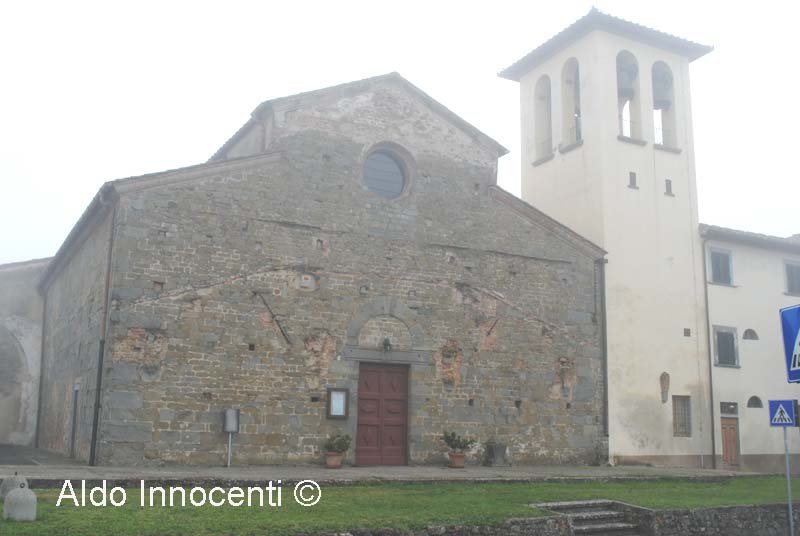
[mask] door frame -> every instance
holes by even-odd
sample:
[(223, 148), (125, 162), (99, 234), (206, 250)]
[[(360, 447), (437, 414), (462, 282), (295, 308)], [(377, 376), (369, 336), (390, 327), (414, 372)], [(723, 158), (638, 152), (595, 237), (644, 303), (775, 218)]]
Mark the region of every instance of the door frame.
[[(360, 387), (361, 373), (362, 366), (393, 367), (400, 367), (406, 369), (406, 400), (405, 423), (405, 453), (403, 466), (408, 466), (410, 457), (410, 428), (409, 424), (411, 393), (411, 366), (407, 363), (403, 363), (380, 361), (365, 361), (359, 361), (359, 367), (358, 380), (356, 385)], [(366, 467), (370, 465), (361, 465), (357, 464), (357, 455), (355, 451), (358, 447), (358, 432), (359, 402), (360, 392), (356, 389), (355, 434), (354, 466)], [(376, 465), (379, 467), (384, 465)]]
[[(732, 415), (720, 415), (720, 428), (722, 444), (722, 458), (723, 466), (737, 467), (741, 467), (741, 457), (740, 432), (740, 424), (738, 416)], [(736, 462), (735, 464), (725, 463), (725, 448), (724, 433), (722, 423), (726, 419), (735, 423), (736, 440), (735, 443), (736, 453), (735, 451)]]

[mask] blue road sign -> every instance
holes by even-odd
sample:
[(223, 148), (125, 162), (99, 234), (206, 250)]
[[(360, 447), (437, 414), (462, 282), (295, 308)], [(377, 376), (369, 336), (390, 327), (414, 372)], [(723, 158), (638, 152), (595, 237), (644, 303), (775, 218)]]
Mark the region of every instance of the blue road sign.
[(775, 427), (792, 427), (796, 426), (795, 404), (795, 400), (769, 400), (769, 412), (770, 426)]
[(788, 382), (793, 383), (800, 382), (800, 304), (789, 308), (781, 309), (780, 312), (784, 343)]

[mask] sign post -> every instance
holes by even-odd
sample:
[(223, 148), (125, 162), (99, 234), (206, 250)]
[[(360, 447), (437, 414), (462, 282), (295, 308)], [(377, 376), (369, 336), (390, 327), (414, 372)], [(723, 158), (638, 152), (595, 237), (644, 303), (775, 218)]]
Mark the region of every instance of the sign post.
[[(780, 314), (783, 337), (787, 375), (787, 382), (792, 383), (800, 383), (800, 305), (780, 309)], [(791, 426), (797, 426), (796, 401), (775, 401), (770, 401), (770, 425), (783, 427), (787, 482), (790, 534), (794, 536), (790, 469), (787, 434), (786, 427)], [(774, 423), (783, 419), (783, 416), (778, 414), (782, 405), (777, 402), (793, 402), (791, 410), (791, 425)], [(773, 413), (773, 402), (777, 403), (775, 404)], [(784, 413), (788, 411), (784, 406)]]
[(795, 412), (796, 400), (769, 400), (769, 410), (770, 426), (783, 428), (783, 435), (785, 454), (785, 464), (787, 484), (787, 498), (790, 535), (794, 535), (794, 528), (792, 498), (791, 477), (787, 432), (787, 428), (797, 426), (797, 416)]

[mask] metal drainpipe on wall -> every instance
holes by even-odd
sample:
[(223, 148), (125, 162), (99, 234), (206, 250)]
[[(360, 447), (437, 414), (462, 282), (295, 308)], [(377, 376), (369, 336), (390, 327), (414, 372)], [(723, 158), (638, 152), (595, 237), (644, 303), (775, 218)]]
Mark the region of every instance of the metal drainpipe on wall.
[(108, 318), (110, 311), (109, 303), (110, 299), (110, 283), (112, 258), (116, 221), (116, 199), (104, 199), (101, 193), (100, 204), (111, 204), (110, 227), (104, 295), (104, 310), (102, 315), (101, 336), (99, 344), (95, 390), (95, 398), (93, 412), (93, 423), (90, 443), (89, 466), (95, 466), (97, 461), (97, 447), (101, 400), (105, 345), (108, 328)]
[(708, 284), (706, 252), (707, 246), (707, 239), (703, 237), (702, 244), (703, 286), (707, 321), (706, 330), (709, 374), (709, 390), (710, 406), (711, 424), (710, 428), (711, 440), (711, 461), (712, 469), (716, 469), (716, 456), (715, 433), (716, 429), (715, 416), (715, 411), (713, 373), (713, 357), (711, 335), (711, 323), (709, 302), (708, 295)]
[(42, 294), (42, 327), (41, 332), (40, 355), (38, 386), (36, 414), (36, 422), (34, 432), (34, 448), (40, 448), (40, 437), (41, 411), (43, 399), (42, 390), (45, 367), (44, 352), (45, 354), (46, 325), (47, 303), (47, 290)]
[(602, 325), (601, 335), (602, 353), (602, 363), (603, 395), (603, 433), (607, 439), (609, 435), (609, 418), (608, 411), (609, 401), (608, 390), (608, 347), (607, 330), (606, 307), (605, 267), (608, 262), (607, 258), (602, 258), (595, 261), (598, 267), (599, 274), (600, 310)]

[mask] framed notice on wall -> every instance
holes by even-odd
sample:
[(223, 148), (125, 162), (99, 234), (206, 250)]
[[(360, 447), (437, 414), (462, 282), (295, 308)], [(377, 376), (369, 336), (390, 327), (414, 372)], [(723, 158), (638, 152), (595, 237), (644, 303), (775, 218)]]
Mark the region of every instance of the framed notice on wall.
[(328, 388), (327, 405), (327, 418), (332, 419), (347, 419), (349, 412), (349, 389), (339, 388)]

